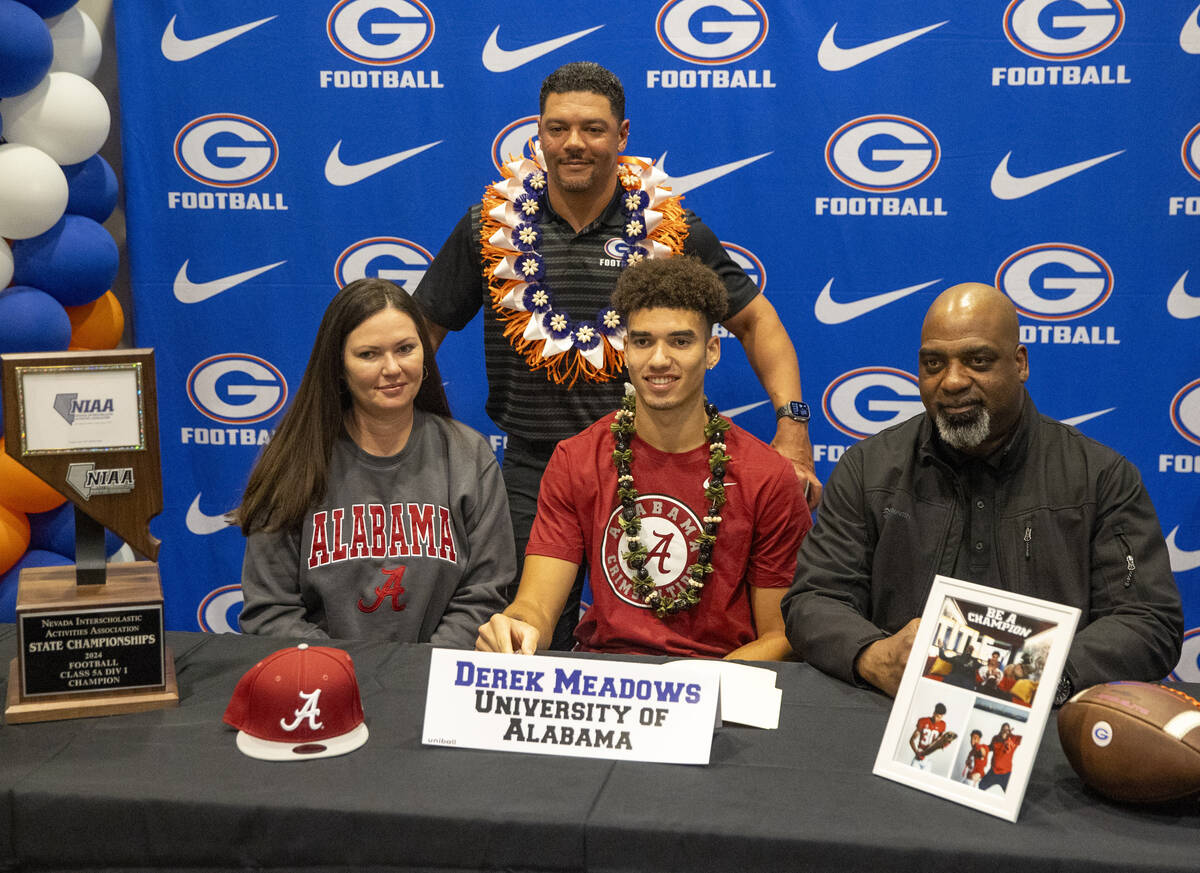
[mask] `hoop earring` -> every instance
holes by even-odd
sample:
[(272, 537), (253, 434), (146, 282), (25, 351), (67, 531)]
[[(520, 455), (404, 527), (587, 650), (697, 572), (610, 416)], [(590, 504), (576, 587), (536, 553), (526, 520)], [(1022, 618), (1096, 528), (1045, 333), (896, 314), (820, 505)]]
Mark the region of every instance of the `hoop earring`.
[(427, 365), (423, 367), (422, 380), (423, 381), (429, 377), (429, 373)]

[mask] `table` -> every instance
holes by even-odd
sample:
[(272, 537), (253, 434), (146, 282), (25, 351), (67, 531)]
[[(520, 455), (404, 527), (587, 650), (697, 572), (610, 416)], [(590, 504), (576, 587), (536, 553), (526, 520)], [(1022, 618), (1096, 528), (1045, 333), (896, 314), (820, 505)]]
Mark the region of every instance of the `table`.
[[(203, 870), (528, 871), (588, 870), (771, 871), (930, 870), (1071, 871), (1196, 870), (1200, 862), (1200, 807), (1194, 801), (1157, 809), (1116, 806), (1088, 792), (1068, 766), (1052, 723), (1043, 741), (1018, 823), (1010, 823), (870, 774), (891, 701), (832, 679), (802, 663), (775, 664), (784, 696), (779, 729), (773, 732), (733, 726), (717, 729), (709, 766), (656, 765), (422, 746), (420, 740), (430, 650), (426, 646), (360, 642), (342, 644), (354, 658), (371, 739), (346, 757), (273, 764), (244, 757), (221, 717), (238, 679), (258, 659), (286, 645), (286, 641), (229, 635), (169, 633), (179, 675), (180, 707), (123, 716), (0, 727), (0, 870), (140, 870), (184, 867)], [(15, 657), (16, 628), (0, 624), (0, 658)]]

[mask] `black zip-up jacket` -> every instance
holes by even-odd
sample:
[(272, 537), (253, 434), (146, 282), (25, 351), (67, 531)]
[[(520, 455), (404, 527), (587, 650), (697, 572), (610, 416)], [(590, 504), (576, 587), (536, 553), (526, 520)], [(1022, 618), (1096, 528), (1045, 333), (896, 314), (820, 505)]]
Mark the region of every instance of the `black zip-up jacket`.
[[(1039, 414), (1027, 392), (1017, 430), (1007, 448), (988, 460), (956, 465), (924, 413), (848, 448), (826, 483), (817, 523), (801, 547), (795, 581), (782, 603), (789, 641), (807, 662), (848, 682), (862, 683), (853, 670), (854, 659), (868, 644), (896, 632), (921, 613), (935, 575), (957, 576), (969, 581), (1077, 607), (1082, 613), (1065, 670), (1077, 690), (1110, 680), (1158, 680), (1172, 670), (1180, 657), (1183, 627), (1181, 603), (1158, 518), (1136, 468), (1121, 455), (1064, 424)], [(974, 552), (987, 557), (971, 564)]]

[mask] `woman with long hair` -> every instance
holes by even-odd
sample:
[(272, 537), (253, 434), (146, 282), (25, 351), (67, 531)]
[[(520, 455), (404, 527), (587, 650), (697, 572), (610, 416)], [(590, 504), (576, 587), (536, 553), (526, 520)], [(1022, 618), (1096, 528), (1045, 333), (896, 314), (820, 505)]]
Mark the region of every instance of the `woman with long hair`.
[(515, 576), (515, 550), (503, 483), (494, 455), (480, 434), (451, 418), (423, 312), (410, 296), (391, 282), (368, 277), (348, 284), (332, 300), (323, 316), (305, 372), (294, 400), (253, 469), (236, 518), (247, 538), (242, 578), (244, 605), (240, 621), (243, 632), (288, 637), (379, 638), (471, 648), (478, 625), (505, 605), (500, 592)]

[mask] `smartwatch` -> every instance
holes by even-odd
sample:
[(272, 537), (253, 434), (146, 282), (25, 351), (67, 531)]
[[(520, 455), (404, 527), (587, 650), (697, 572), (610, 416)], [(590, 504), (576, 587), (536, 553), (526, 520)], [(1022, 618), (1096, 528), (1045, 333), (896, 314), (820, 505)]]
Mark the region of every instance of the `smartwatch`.
[(807, 403), (800, 401), (791, 401), (786, 404), (776, 409), (776, 416), (777, 420), (785, 418), (789, 418), (797, 422), (805, 423), (809, 421), (810, 417), (810, 409)]

